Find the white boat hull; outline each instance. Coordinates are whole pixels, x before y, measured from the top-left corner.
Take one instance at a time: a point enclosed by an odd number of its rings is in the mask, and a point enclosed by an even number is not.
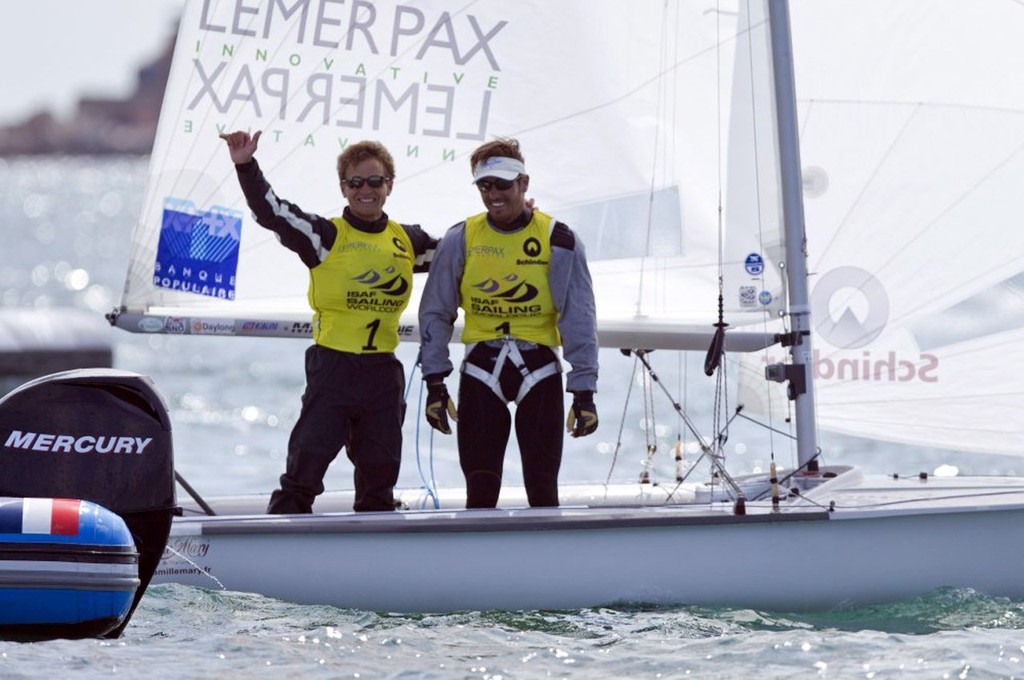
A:
[[[167,552],[153,580],[256,593],[293,602],[392,612],[448,612],[462,610],[570,609],[621,604],[730,606],[785,611],[826,610],[911,598],[944,587],[971,588],[995,596],[1024,597],[1024,577],[1019,566],[1020,546],[1024,541],[1024,480],[987,480],[984,489],[967,480],[863,480],[856,470],[844,470],[834,478],[817,481],[773,513],[769,501],[748,502],[746,515],[733,515],[731,503],[644,506],[566,507],[555,509],[503,508],[492,510],[416,510],[393,513],[321,513],[308,516],[238,515],[176,519]]]

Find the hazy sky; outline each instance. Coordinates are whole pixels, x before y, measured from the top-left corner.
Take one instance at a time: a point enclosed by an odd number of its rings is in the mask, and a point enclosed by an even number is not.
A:
[[[133,89],[137,68],[157,56],[174,29],[185,0],[4,0],[4,18],[0,23],[0,125],[19,121],[39,109],[48,108],[60,116],[71,111],[78,97],[84,94],[114,97],[124,96]]]

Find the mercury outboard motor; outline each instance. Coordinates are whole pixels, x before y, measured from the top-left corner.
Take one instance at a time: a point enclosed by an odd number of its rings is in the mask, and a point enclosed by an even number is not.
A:
[[[154,573],[167,542],[173,516],[179,512],[176,500],[171,424],[165,403],[148,377],[119,369],[76,369],[39,378],[9,392],[0,402],[0,496],[31,498],[65,498],[91,501],[121,516],[133,536],[138,554],[139,585],[127,617],[106,637],[118,637],[130,619]]]

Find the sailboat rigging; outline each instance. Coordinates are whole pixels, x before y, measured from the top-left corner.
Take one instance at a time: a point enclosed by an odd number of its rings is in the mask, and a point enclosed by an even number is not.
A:
[[[356,2],[337,15],[260,4],[243,16],[232,3],[194,0],[185,9],[122,302],[110,322],[131,332],[305,337],[310,333],[304,274],[246,215],[216,133],[225,129],[265,129],[261,161],[285,192],[329,209],[339,203],[333,183],[311,181],[309,167],[329,167],[341,146],[366,136],[378,139],[403,157],[390,209],[435,231],[474,208],[472,193],[449,189],[465,185],[465,153],[496,133],[523,138],[538,185],[558,188],[536,200],[583,235],[598,291],[599,341],[645,360],[652,349],[708,352],[738,374],[739,402],[747,415],[792,413],[797,460],[783,475],[771,470],[731,476],[719,454],[722,432],[699,442],[716,477],[667,485],[563,485],[562,509],[524,508],[512,496],[496,510],[461,510],[458,490],[426,490],[441,507],[428,508],[422,488],[401,495],[406,512],[354,515],[346,493],[324,494],[312,516],[262,516],[265,498],[206,499],[215,515],[187,503],[154,580],[253,591],[294,601],[393,611],[583,607],[626,602],[820,609],[909,597],[948,585],[1022,598],[1015,546],[1024,536],[1024,480],[1016,477],[872,477],[856,466],[821,461],[818,426],[894,441],[917,441],[1019,455],[1024,426],[1014,415],[1023,385],[1001,369],[1024,349],[1021,327],[968,328],[952,343],[933,333],[937,314],[985,296],[1024,273],[1024,236],[1008,227],[1024,209],[1016,188],[1024,172],[1024,102],[1013,87],[974,88],[1011,64],[1024,66],[1021,10],[984,1],[968,11],[998,16],[983,44],[958,30],[971,49],[936,48],[936,25],[979,20],[953,1],[926,8],[896,3],[678,0],[448,3],[436,0]],[[751,559],[800,545],[802,570],[773,559],[757,563],[771,590],[750,582]],[[436,567],[409,578],[404,559],[411,550]],[[630,556],[658,551],[668,557],[637,571]],[[992,243],[982,255],[965,246],[967,233]],[[418,340],[412,315],[401,330],[404,341]],[[832,44],[870,34],[870,46]],[[904,86],[921,98],[916,106],[897,95]]]

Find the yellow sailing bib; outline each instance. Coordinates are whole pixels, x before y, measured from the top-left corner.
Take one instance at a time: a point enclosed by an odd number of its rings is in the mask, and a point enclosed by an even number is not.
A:
[[[466,262],[460,290],[465,322],[462,338],[465,343],[496,339],[508,336],[548,346],[560,346],[560,339],[557,327],[558,314],[554,305],[549,285],[551,216],[535,211],[533,218],[523,230],[511,234],[498,232],[488,225],[485,212],[466,220]]]
[[[392,352],[397,348],[399,319],[411,297],[414,254],[412,242],[403,228],[391,220],[380,234],[371,234],[355,229],[342,218],[336,218],[331,221],[338,227],[338,236],[326,259],[310,271],[309,302],[314,312],[314,340],[320,345],[350,353],[379,353]]]

